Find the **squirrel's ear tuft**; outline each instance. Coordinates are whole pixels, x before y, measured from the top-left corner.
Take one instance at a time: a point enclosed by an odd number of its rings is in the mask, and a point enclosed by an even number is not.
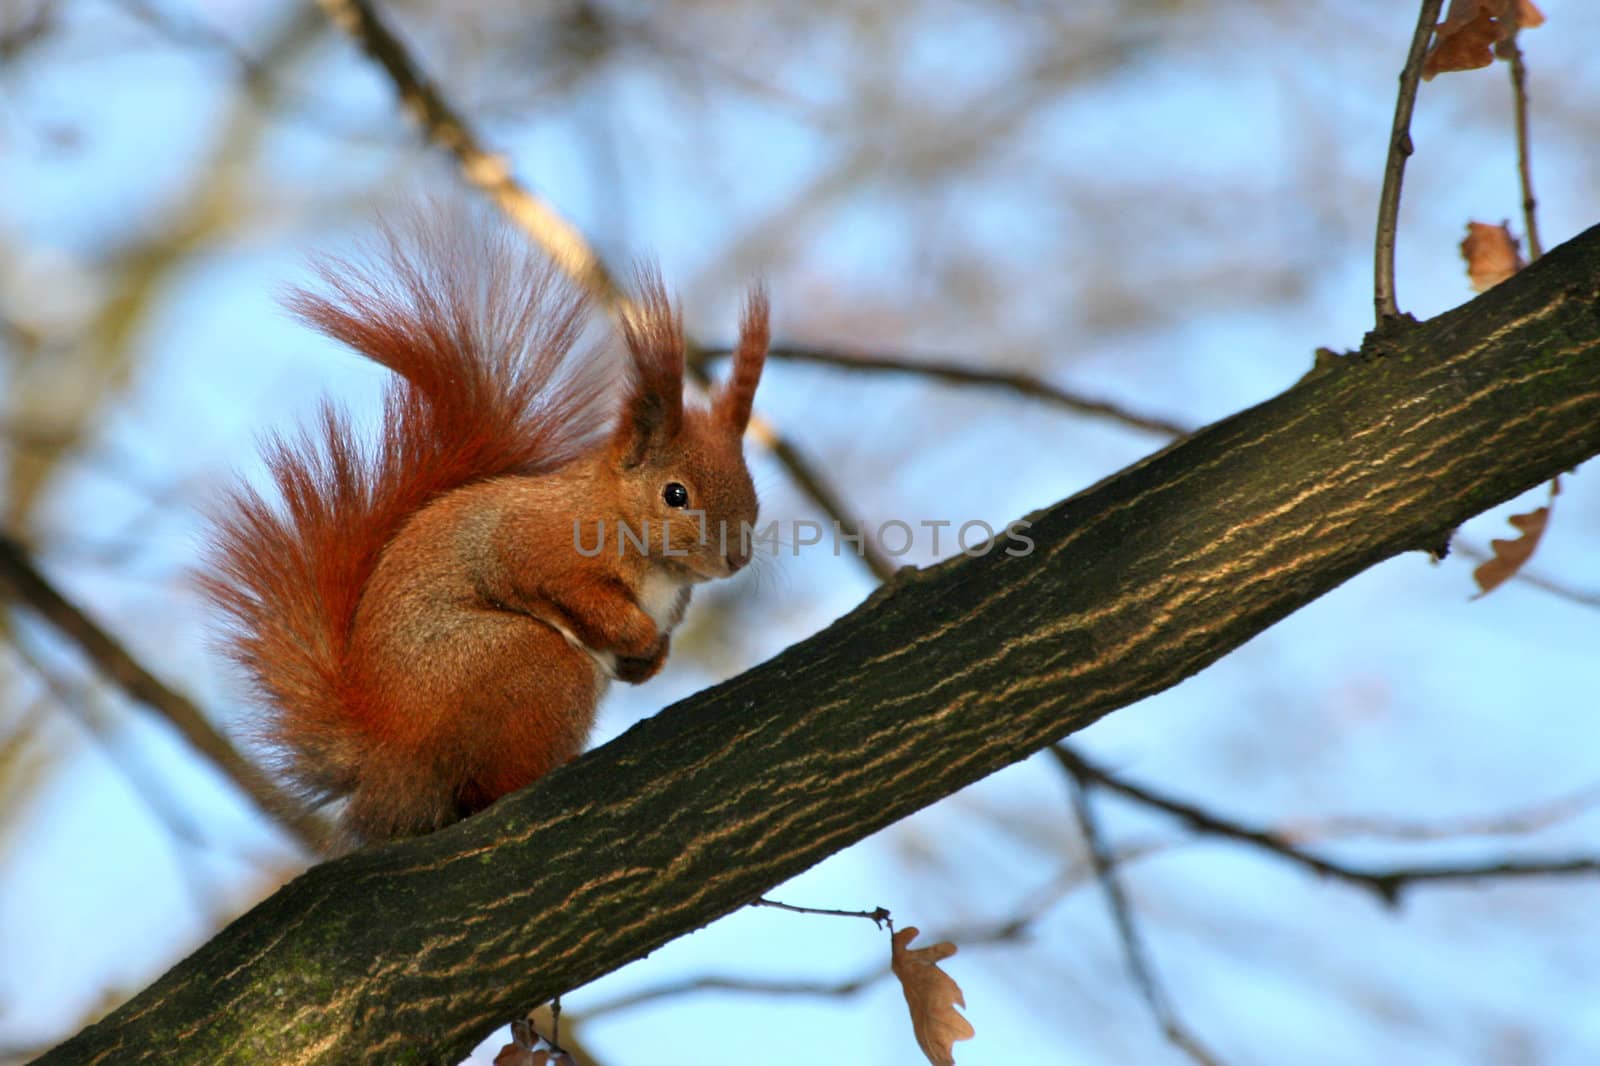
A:
[[[738,434],[743,434],[748,425],[755,393],[761,376],[769,341],[769,307],[765,288],[758,285],[749,294],[741,321],[739,341],[733,353],[729,377],[717,394],[714,403],[714,412],[717,419]]]
[[[681,313],[673,308],[657,269],[643,265],[638,272],[638,298],[621,312],[621,329],[632,360],[630,378],[613,440],[625,466],[633,466],[680,433],[683,415],[683,380],[686,345]]]

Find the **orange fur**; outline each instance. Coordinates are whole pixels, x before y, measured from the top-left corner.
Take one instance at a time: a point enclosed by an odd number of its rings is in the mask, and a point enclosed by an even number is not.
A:
[[[682,322],[655,275],[644,275],[638,309],[622,329],[632,359],[619,413],[607,430],[605,362],[571,355],[588,310],[581,295],[503,230],[439,223],[385,230],[385,245],[375,265],[323,264],[324,292],[296,291],[287,302],[307,322],[396,373],[384,399],[384,428],[375,446],[363,445],[339,410],[326,404],[316,429],[270,441],[265,451],[279,500],[238,488],[219,521],[206,590],[231,620],[230,649],[255,681],[266,708],[259,734],[309,799],[346,798],[344,824],[355,841],[426,832],[481,808],[579,753],[608,679],[642,682],[659,670],[692,583],[736,572],[749,552],[698,539],[698,521],[665,500],[675,482],[711,523],[754,522],[757,504],[740,445],[766,344],[765,303],[753,297],[743,323],[742,356],[711,411],[684,408]],[[663,554],[656,531],[648,552],[616,550],[616,523],[648,524],[684,554]],[[577,551],[601,522],[614,541],[592,558]]]

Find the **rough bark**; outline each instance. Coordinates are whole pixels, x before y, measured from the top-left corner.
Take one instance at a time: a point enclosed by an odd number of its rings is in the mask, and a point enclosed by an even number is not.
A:
[[[956,559],[897,579],[845,618],[767,663],[668,709],[569,767],[451,830],[318,866],[245,915],[131,1002],[41,1060],[48,1063],[451,1063],[525,1006],[585,983],[731,910],[847,845],[1117,709],[1178,682],[1368,566],[1407,550],[1442,549],[1456,524],[1600,452],[1600,226],[1467,305],[1420,326],[1393,329],[1267,402],[1222,421],[1076,496],[1032,516],[1033,553]]]

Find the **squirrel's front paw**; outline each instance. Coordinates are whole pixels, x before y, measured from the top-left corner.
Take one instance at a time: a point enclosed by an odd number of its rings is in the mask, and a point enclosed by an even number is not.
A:
[[[631,684],[640,684],[660,672],[668,653],[670,642],[670,636],[662,634],[655,647],[649,654],[641,656],[630,656],[618,655],[616,659],[615,675],[618,679]]]

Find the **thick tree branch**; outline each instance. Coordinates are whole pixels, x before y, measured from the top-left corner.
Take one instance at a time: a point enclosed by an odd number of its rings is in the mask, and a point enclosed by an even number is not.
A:
[[[838,850],[1119,708],[1175,684],[1362,570],[1407,550],[1441,548],[1456,524],[1600,452],[1600,228],[1594,228],[1463,307],[1416,328],[1393,329],[1269,401],[1206,428],[1078,495],[1031,516],[1031,554],[956,558],[921,572],[906,570],[854,612],[766,664],[670,708],[481,815],[414,841],[372,849],[313,869],[244,916],[128,1004],[42,1060],[47,1063],[453,1062],[522,1007],[586,983],[751,900]]]

